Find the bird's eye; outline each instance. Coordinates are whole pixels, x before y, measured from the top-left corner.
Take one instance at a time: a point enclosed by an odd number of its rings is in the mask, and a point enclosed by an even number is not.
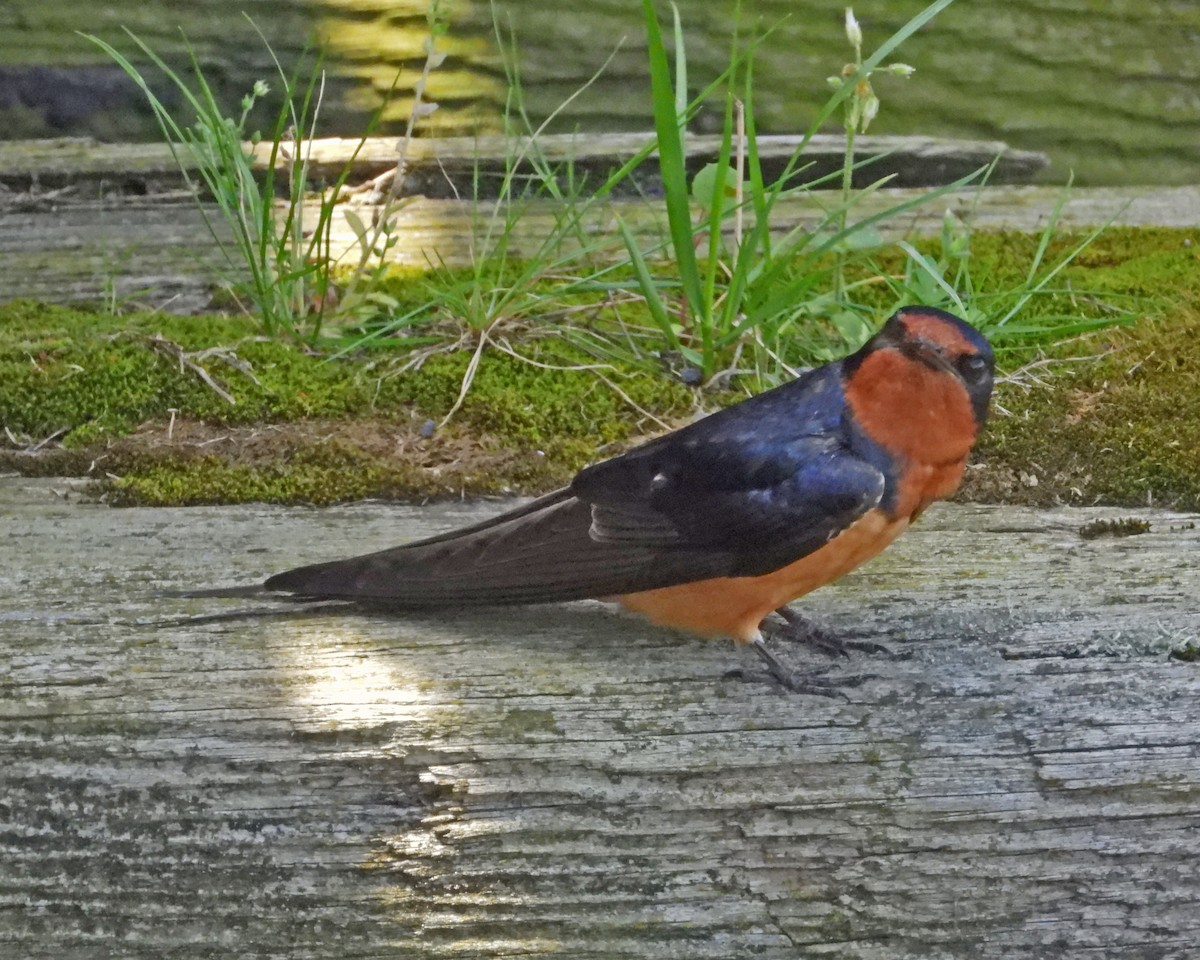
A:
[[[959,360],[957,366],[964,379],[970,383],[977,383],[984,379],[989,371],[989,366],[986,360],[978,355],[966,355]]]

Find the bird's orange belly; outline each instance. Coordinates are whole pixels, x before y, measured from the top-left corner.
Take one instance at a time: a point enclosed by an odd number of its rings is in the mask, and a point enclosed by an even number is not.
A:
[[[908,514],[892,520],[878,509],[864,516],[824,546],[787,566],[761,576],[716,578],[615,597],[624,608],[637,613],[657,624],[679,628],[707,636],[725,636],[747,643],[756,637],[761,622],[768,614],[791,601],[838,578],[876,555],[892,542],[909,524]]]

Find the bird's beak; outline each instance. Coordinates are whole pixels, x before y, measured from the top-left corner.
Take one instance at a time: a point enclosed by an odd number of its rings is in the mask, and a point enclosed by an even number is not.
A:
[[[933,369],[949,373],[955,377],[959,376],[958,372],[945,356],[939,347],[921,338],[914,338],[905,343],[911,356]]]

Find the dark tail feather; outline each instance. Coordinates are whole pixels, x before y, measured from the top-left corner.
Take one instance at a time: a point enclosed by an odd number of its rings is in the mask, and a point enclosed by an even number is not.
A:
[[[722,551],[680,550],[623,542],[602,542],[591,537],[592,506],[561,492],[480,525],[373,554],[297,568],[270,577],[264,585],[267,591],[284,591],[300,598],[366,601],[403,609],[544,603],[608,597],[729,573],[729,556]]]
[[[410,608],[542,602],[589,597],[590,575],[582,585],[571,570],[573,558],[591,555],[596,547],[589,538],[590,509],[562,491],[489,521],[440,536],[367,555],[300,567],[271,576],[263,586],[269,591],[280,591],[303,597],[385,601],[391,605]]]
[[[295,568],[270,577],[262,586],[190,591],[180,595],[196,597],[246,597],[263,594],[296,600],[350,600],[407,609],[558,602],[615,595],[730,574],[730,557],[722,550],[673,549],[653,541],[648,544],[630,540],[607,541],[592,537],[592,507],[564,489],[484,522],[424,540],[370,554]]]
[[[364,564],[382,556],[402,555],[399,569],[420,564],[426,553],[413,550],[451,542],[457,542],[544,511],[548,508],[572,499],[569,490],[563,488],[485,521],[375,554],[297,568],[272,576],[263,584],[160,591],[159,596],[178,598],[243,598],[269,595],[273,599],[293,601],[332,596],[350,598],[362,597],[361,591],[347,588],[347,582]],[[434,556],[444,551],[432,549]]]

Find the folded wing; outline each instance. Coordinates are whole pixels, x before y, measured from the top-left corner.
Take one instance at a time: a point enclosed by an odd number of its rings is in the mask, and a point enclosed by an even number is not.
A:
[[[580,472],[570,486],[486,522],[418,542],[355,558],[297,568],[269,578],[264,587],[306,597],[374,599],[404,608],[535,603],[612,596],[723,576],[750,576],[769,572],[814,551],[882,500],[886,480],[880,470],[855,456],[845,443],[837,406],[841,394],[824,379],[817,382],[795,382]]]

